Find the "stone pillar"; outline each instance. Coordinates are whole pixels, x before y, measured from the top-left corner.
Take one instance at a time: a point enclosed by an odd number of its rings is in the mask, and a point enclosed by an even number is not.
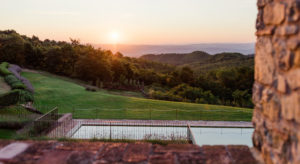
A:
[[[255,83],[253,87],[253,101],[255,105],[255,109],[253,115],[253,122],[255,129],[253,136],[254,147],[260,152],[263,158],[266,163],[300,163],[300,31],[300,0],[258,0],[257,4],[258,8],[258,13],[256,25],[257,30],[256,34],[257,38],[255,60]]]

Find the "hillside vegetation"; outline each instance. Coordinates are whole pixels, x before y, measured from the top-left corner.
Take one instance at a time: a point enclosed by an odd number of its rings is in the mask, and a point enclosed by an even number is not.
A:
[[[177,66],[148,60],[141,58],[132,58],[123,56],[120,52],[113,53],[109,50],[97,49],[90,45],[81,44],[78,40],[72,40],[69,42],[65,42],[49,40],[41,40],[35,36],[29,37],[18,34],[16,31],[10,30],[0,31],[0,61],[16,64],[22,67],[40,70],[67,77],[84,81],[98,88],[113,90],[136,91],[140,91],[149,98],[164,100],[205,104],[225,105],[243,107],[253,107],[251,100],[254,72],[252,63],[249,67],[244,63],[249,61],[246,57],[240,54],[226,54],[210,55],[204,52],[196,52],[184,55],[172,55],[162,56],[161,62],[169,61],[173,64],[177,62]],[[250,57],[249,62],[254,59]]]
[[[61,113],[74,112],[74,118],[93,118],[116,119],[151,119],[174,120],[176,119],[181,120],[216,120],[239,121],[251,121],[252,109],[221,106],[202,104],[187,103],[155,100],[135,97],[122,96],[110,93],[104,90],[96,92],[90,92],[85,90],[85,88],[79,85],[55,76],[50,76],[29,72],[25,72],[21,75],[25,77],[33,84],[35,91],[35,105],[40,109],[58,106]]]
[[[242,67],[240,66],[247,67],[253,67],[254,65],[254,56],[252,55],[245,55],[238,53],[221,53],[213,55],[211,55],[205,52],[199,51],[195,51],[195,52],[183,54],[170,53],[168,54],[160,54],[156,55],[152,54],[146,55],[140,57],[141,59],[168,64],[176,66],[183,67],[187,66],[194,70],[197,73],[201,73],[212,70],[223,68]]]

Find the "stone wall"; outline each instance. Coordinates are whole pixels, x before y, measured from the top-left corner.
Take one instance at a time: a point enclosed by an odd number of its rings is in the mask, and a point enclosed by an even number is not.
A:
[[[255,83],[253,87],[253,101],[255,105],[253,120],[255,131],[253,138],[254,147],[260,152],[263,158],[266,163],[300,163],[300,0],[258,0],[257,5],[259,10],[256,23],[257,33],[257,37],[255,61]]]

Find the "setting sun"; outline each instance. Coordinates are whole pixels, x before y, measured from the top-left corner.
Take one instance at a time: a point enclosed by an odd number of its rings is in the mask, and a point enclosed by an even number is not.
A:
[[[114,44],[118,43],[120,40],[120,36],[118,32],[114,31],[115,32],[111,32],[110,37],[111,42]]]

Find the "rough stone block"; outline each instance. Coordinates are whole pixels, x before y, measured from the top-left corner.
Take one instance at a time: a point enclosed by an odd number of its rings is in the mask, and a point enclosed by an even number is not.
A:
[[[213,163],[233,163],[232,158],[231,158],[226,150],[226,147],[224,146],[202,146],[203,153],[206,157],[207,158],[206,163],[212,164]]]
[[[295,49],[300,48],[300,41],[299,36],[296,36],[291,38],[287,41],[287,45],[290,50],[297,50]]]
[[[200,151],[200,147],[196,145],[188,144],[170,144],[166,146],[159,145],[155,145],[154,148],[153,152],[158,153],[177,152],[178,153],[182,152],[199,153]]]
[[[93,164],[94,158],[94,154],[90,152],[86,151],[81,151],[83,152],[73,152],[71,153],[66,161],[66,164]]]
[[[283,98],[281,99],[282,117],[288,120],[293,120],[293,119],[299,123],[300,121],[300,92],[298,91],[299,92],[294,92],[289,95],[283,96]]]
[[[288,87],[285,77],[282,75],[278,75],[277,88],[278,91],[282,93],[286,93],[288,89]]]
[[[300,48],[298,49],[297,49],[294,56],[294,60],[293,64],[294,66],[299,68],[300,66]]]
[[[281,3],[277,2],[272,2],[274,3],[268,3],[264,8],[264,16],[263,14],[264,23],[267,25],[271,24],[276,25],[278,25],[284,21],[285,17],[285,5]]]
[[[274,80],[275,64],[272,54],[273,52],[271,39],[266,37],[259,37],[257,41],[256,49],[255,62],[255,80],[260,83],[265,84],[271,85],[272,84]]]
[[[256,34],[257,36],[272,35],[274,33],[275,29],[275,27],[273,26],[267,26],[267,27],[260,29],[257,30]]]
[[[176,163],[175,160],[175,156],[171,153],[168,153],[164,154],[155,154],[150,156],[149,163],[152,164],[172,164]]]
[[[286,25],[282,26],[278,28],[277,27],[276,34],[276,35],[283,36],[287,36],[297,34],[298,30],[299,29],[297,25]]]
[[[271,1],[272,0],[257,0],[257,6],[260,8],[264,7],[265,5]]]
[[[263,87],[262,85],[256,82],[255,82],[253,86],[252,93],[252,100],[254,104],[259,104],[261,100],[262,95]]]
[[[11,159],[24,152],[29,146],[29,144],[25,143],[21,143],[22,142],[18,143],[12,143],[8,145],[1,149],[0,150],[0,159]]]
[[[205,164],[206,158],[203,153],[178,153],[177,155],[178,159],[178,163],[183,164]]]
[[[286,76],[287,82],[289,86],[289,87],[291,90],[295,90],[299,88],[300,88],[300,68],[296,68],[298,69],[294,69],[288,72]]]
[[[44,155],[46,156],[41,157],[41,159],[40,159],[35,163],[48,164],[65,164],[70,154],[70,152],[68,151],[51,151],[53,152],[48,152]]]
[[[287,71],[292,67],[293,61],[293,53],[290,51],[281,51],[279,55],[280,56],[278,60],[278,67],[283,71]]]
[[[295,22],[299,20],[300,18],[300,9],[299,11],[300,5],[300,1],[294,1],[293,3],[292,1],[292,6],[289,8],[288,13],[289,18],[289,22]]]
[[[99,152],[97,159],[102,161],[99,162],[102,163],[112,163],[121,162],[123,157],[124,152],[128,144],[121,143],[123,144],[117,143],[111,143],[109,144],[108,144],[100,151]]]
[[[249,147],[245,146],[229,145],[228,144],[227,149],[230,155],[234,160],[235,158],[234,162],[238,161],[239,164],[256,164],[257,162],[253,157],[249,149]]]
[[[128,146],[125,153],[124,152],[123,161],[128,162],[132,162],[136,163],[146,161],[150,152],[151,148],[151,144],[146,143],[142,144],[132,144],[128,145]]]

